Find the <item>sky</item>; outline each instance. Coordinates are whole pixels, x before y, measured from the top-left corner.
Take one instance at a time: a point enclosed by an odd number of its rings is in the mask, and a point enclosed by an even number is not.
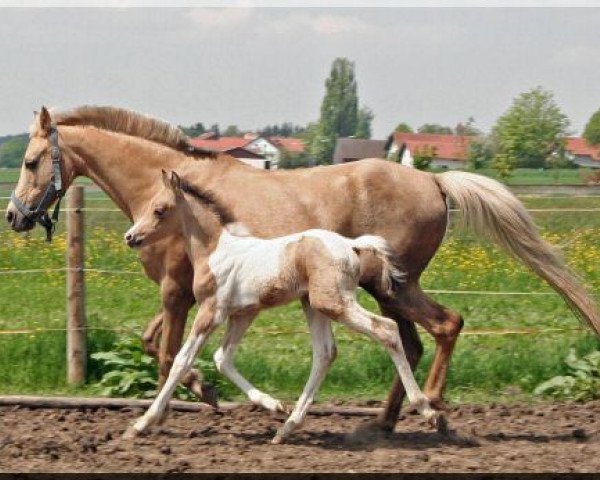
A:
[[[256,129],[272,123],[291,122],[302,125],[318,119],[325,81],[334,58],[344,56],[355,62],[360,104],[369,106],[374,111],[374,138],[385,138],[400,121],[415,127],[427,122],[453,126],[474,116],[476,125],[486,131],[509,106],[516,95],[539,85],[554,92],[557,103],[570,120],[572,132],[577,135],[600,104],[600,43],[598,39],[600,8],[386,8],[0,8],[0,135],[26,131],[34,111],[42,105],[63,109],[85,104],[112,105],[136,110],[180,125],[220,123],[221,128],[234,123],[243,129]]]

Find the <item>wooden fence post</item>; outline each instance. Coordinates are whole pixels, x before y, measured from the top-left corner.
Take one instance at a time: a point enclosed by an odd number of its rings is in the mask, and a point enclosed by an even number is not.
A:
[[[68,209],[67,218],[67,335],[67,380],[69,384],[81,384],[85,382],[86,378],[87,349],[85,307],[84,260],[84,214],[82,210],[84,206],[84,186],[72,186],[69,192],[67,204]]]

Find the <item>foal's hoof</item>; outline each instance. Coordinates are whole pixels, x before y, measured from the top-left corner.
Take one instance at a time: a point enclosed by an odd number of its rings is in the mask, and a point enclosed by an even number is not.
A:
[[[215,409],[219,409],[218,400],[218,393],[216,388],[211,384],[207,382],[202,382],[201,389],[201,398],[202,402],[207,404],[211,406]]]
[[[122,434],[122,439],[127,440],[133,440],[139,437],[140,436],[140,432],[139,432],[132,426],[131,426]]]

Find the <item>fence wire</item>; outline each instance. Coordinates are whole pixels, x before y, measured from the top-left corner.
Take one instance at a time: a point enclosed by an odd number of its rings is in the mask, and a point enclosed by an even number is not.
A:
[[[99,228],[114,230],[123,230],[131,223],[112,202],[108,197],[88,196],[84,199],[86,203],[90,202],[94,206],[87,206],[77,210],[83,212],[89,212],[91,216],[86,216],[87,229]],[[142,271],[124,269],[104,268],[100,265],[94,268],[70,269],[65,267],[59,268],[0,269],[0,277],[38,274],[45,275],[53,273],[66,273],[70,271],[79,271],[102,275],[145,276]],[[586,331],[582,328],[505,328],[503,329],[465,329],[461,334],[466,336],[501,335],[534,335],[582,331]],[[516,291],[425,289],[425,293],[437,295],[482,296],[533,296],[550,296],[557,295],[552,291],[536,291],[530,292]],[[544,214],[579,213],[593,213],[600,212],[600,208],[529,208],[528,212]],[[20,328],[0,330],[0,335],[32,335],[44,332],[67,332],[66,328]],[[566,200],[576,198],[600,199],[597,195],[587,196],[583,195],[565,196],[527,195],[518,195],[518,197],[528,199],[559,199]],[[104,331],[140,333],[140,329],[123,327],[115,328],[89,326],[86,330],[93,331]],[[293,334],[298,333],[307,334],[308,330],[290,330],[264,329],[265,333],[273,335]],[[63,216],[59,223],[59,233],[66,228],[66,220]],[[62,212],[66,213],[74,210],[69,208],[63,208]],[[0,196],[0,200],[10,200],[9,196]],[[458,209],[450,209],[451,213],[456,214]],[[103,202],[109,206],[99,205],[98,202]],[[113,215],[117,213],[121,213],[118,218]]]

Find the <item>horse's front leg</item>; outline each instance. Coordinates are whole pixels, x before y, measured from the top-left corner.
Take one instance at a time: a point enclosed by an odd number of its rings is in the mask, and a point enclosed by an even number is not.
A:
[[[160,422],[164,417],[168,407],[168,403],[177,385],[191,368],[201,348],[206,342],[209,336],[217,325],[222,321],[222,316],[215,310],[215,301],[209,301],[202,305],[197,314],[187,340],[175,358],[167,378],[158,395],[146,413],[133,424],[124,434],[124,438],[133,438],[138,434],[146,431],[151,426]]]

